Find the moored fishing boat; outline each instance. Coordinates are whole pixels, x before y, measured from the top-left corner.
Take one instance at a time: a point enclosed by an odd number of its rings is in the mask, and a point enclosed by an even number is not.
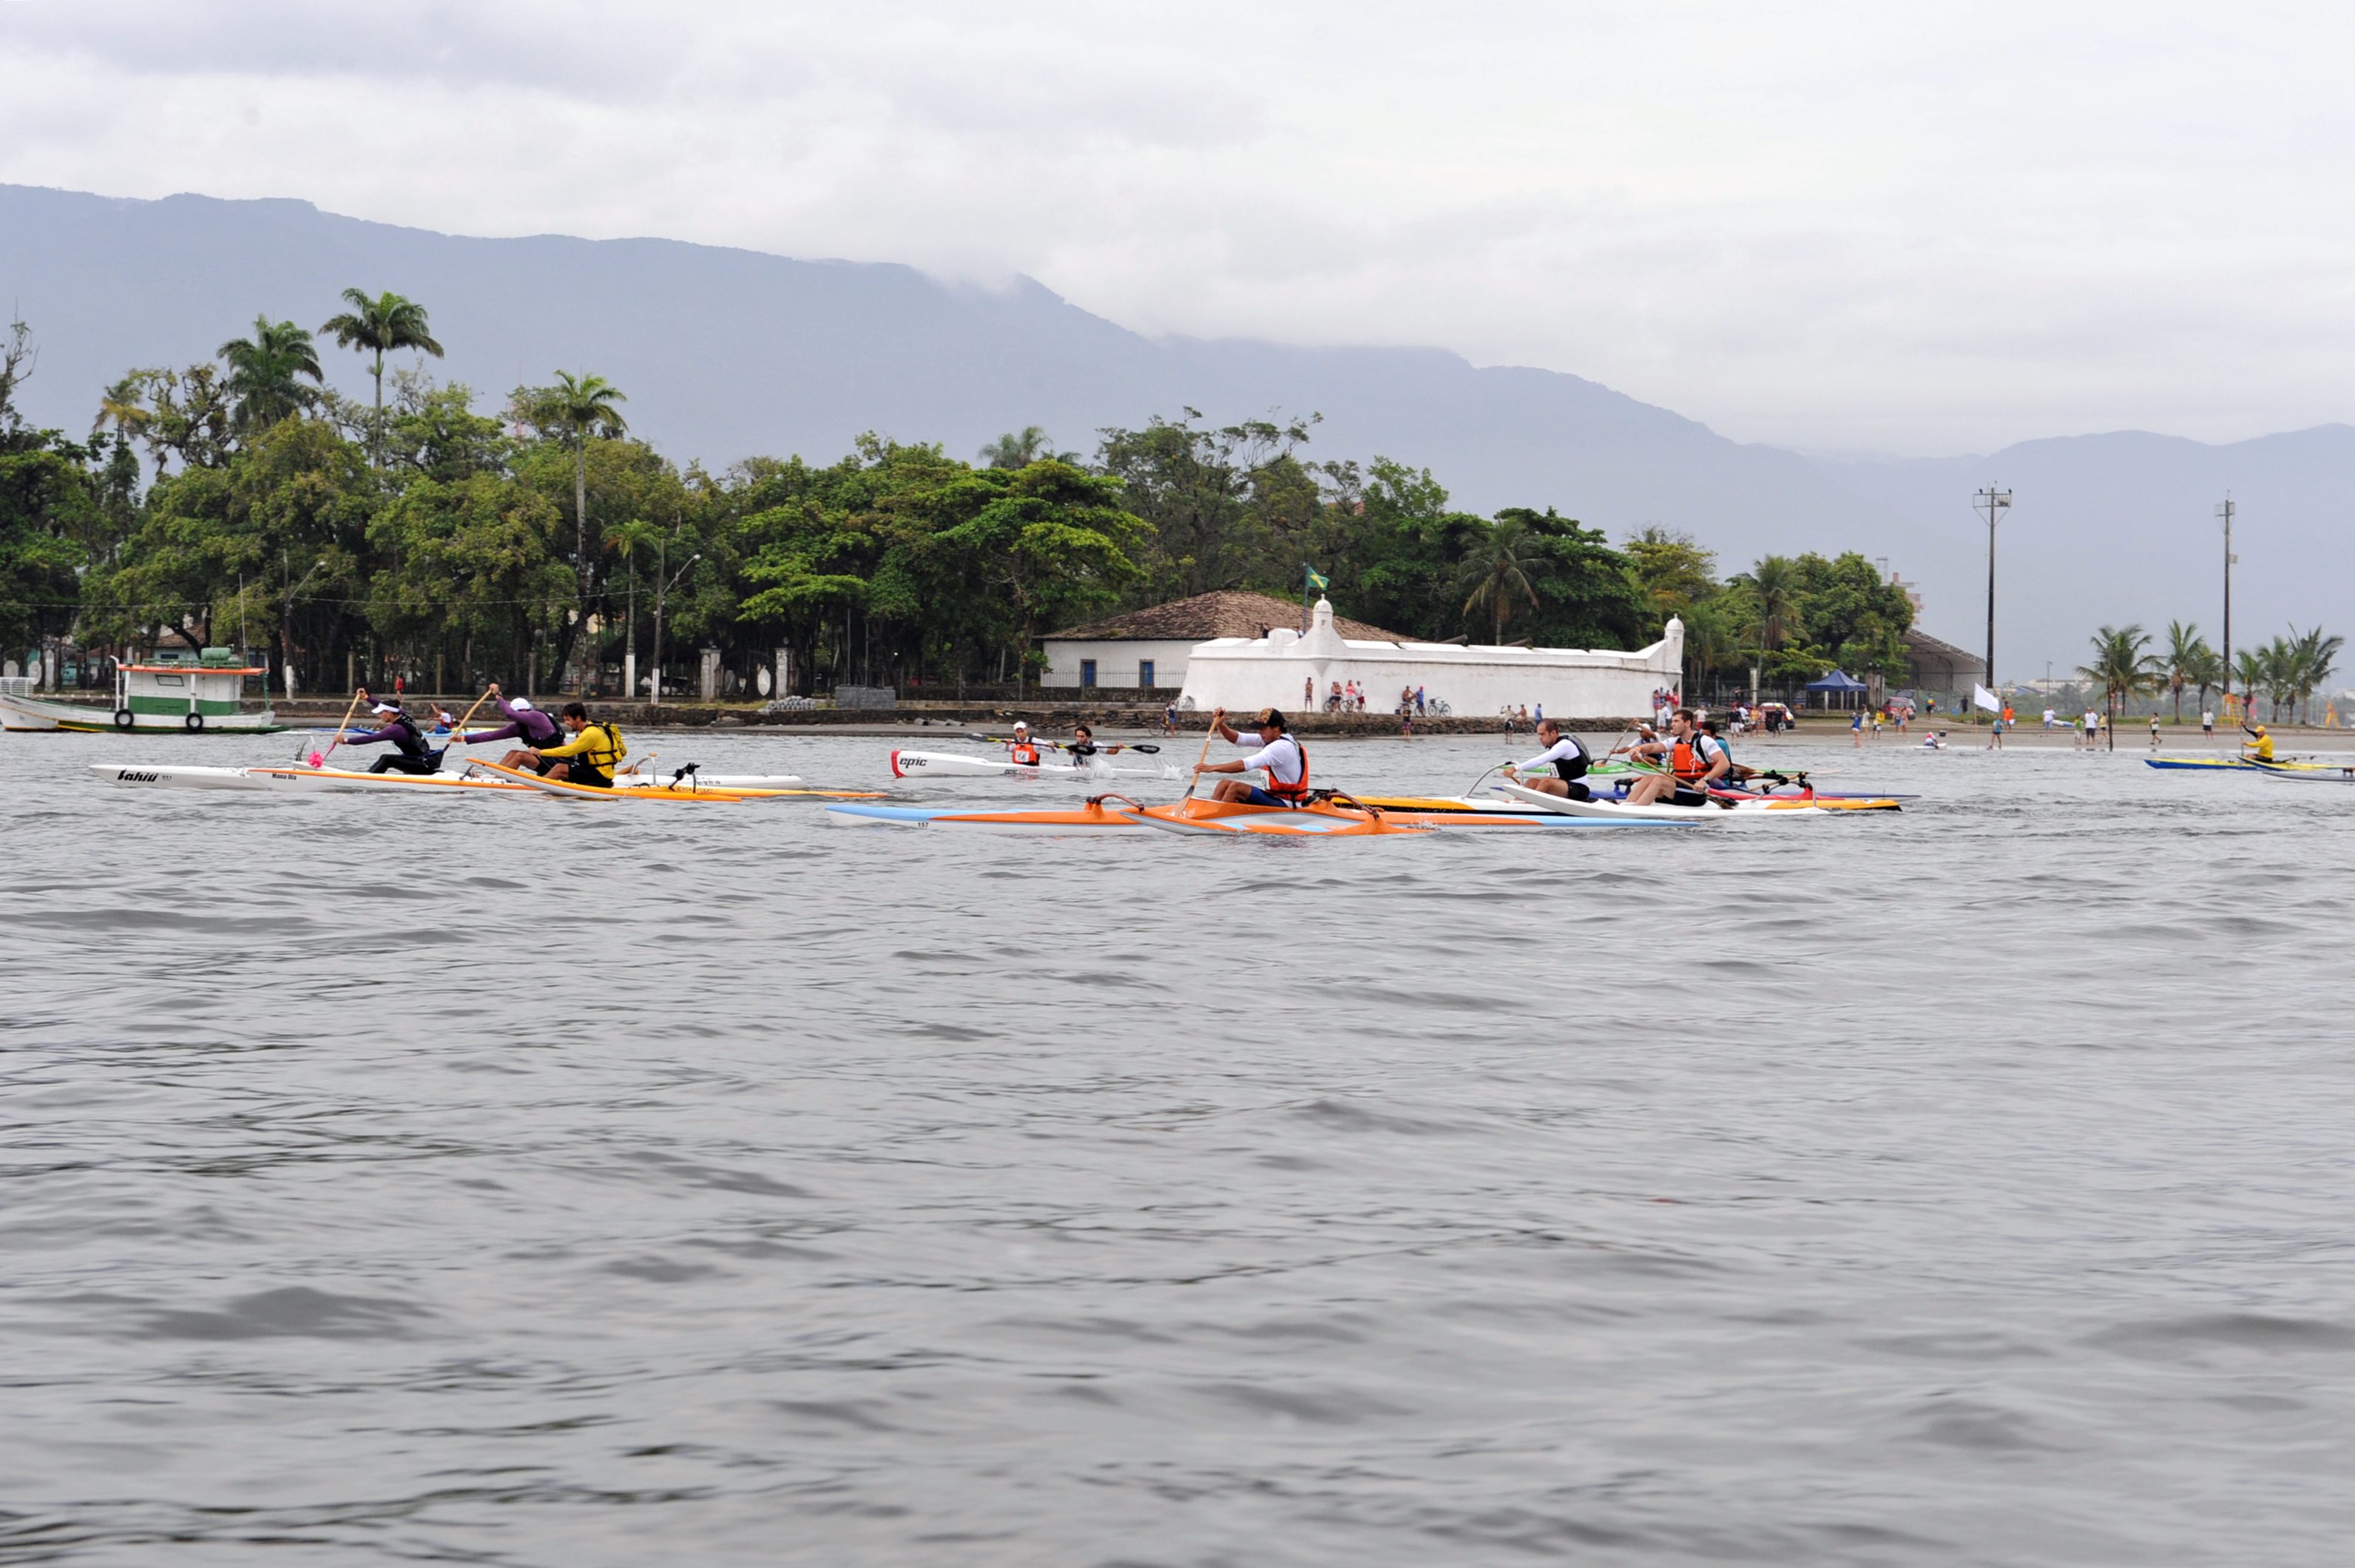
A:
[[[268,674],[262,667],[239,666],[229,649],[206,648],[192,661],[157,656],[148,663],[118,664],[112,709],[0,693],[0,727],[12,731],[202,734],[207,732],[266,733],[282,729],[269,706],[247,709],[241,695],[245,677]]]

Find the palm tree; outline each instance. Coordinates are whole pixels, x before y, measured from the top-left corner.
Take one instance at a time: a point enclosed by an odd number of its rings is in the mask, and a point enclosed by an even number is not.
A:
[[[223,389],[237,400],[232,427],[250,435],[305,410],[316,395],[301,385],[298,378],[307,377],[316,385],[324,380],[312,336],[291,321],[272,322],[263,315],[256,316],[251,337],[235,338],[222,344],[216,353],[229,367]]]
[[[533,412],[547,425],[563,428],[574,454],[576,514],[576,560],[579,564],[582,612],[585,617],[591,571],[585,545],[586,442],[592,437],[617,438],[626,432],[626,422],[614,405],[627,401],[625,394],[599,376],[558,371],[556,384],[543,390]]]
[[[1466,614],[1485,604],[1492,613],[1492,643],[1499,644],[1516,596],[1533,609],[1540,603],[1518,554],[1529,544],[1530,536],[1527,524],[1517,517],[1496,521],[1476,538],[1460,570],[1459,585],[1471,588],[1463,608]]]
[[[2137,624],[2120,628],[2102,626],[2092,640],[2094,652],[2092,662],[2079,669],[2079,676],[2104,686],[2109,720],[2110,748],[2115,751],[2115,728],[2123,699],[2150,688],[2159,676],[2158,656],[2145,653],[2151,640]]]
[[[2328,682],[2334,671],[2336,657],[2344,646],[2344,637],[2335,635],[2326,636],[2318,625],[2307,633],[2298,634],[2293,624],[2288,643],[2291,684],[2298,707],[2300,722],[2310,720],[2310,703],[2313,693]]]
[[[2187,664],[2184,673],[2186,677],[2196,688],[2199,703],[2204,712],[2207,709],[2207,690],[2225,684],[2228,674],[2218,653],[2202,640],[2197,645],[2192,659]]]
[[[2232,668],[2226,673],[2241,681],[2243,701],[2243,722],[2253,719],[2255,691],[2268,679],[2266,662],[2263,651],[2244,646],[2234,657]],[[2230,695],[2229,680],[2226,686],[2228,699]]]
[[[1802,614],[1800,573],[1796,563],[1788,558],[1774,554],[1761,559],[1747,576],[1746,584],[1756,617],[1762,654],[1779,648]]]
[[[981,448],[978,454],[986,466],[992,469],[1018,470],[1041,457],[1053,455],[1051,440],[1041,427],[1029,424],[1018,433],[1005,433]]]
[[[2168,646],[2161,657],[2164,665],[2166,684],[2173,699],[2175,722],[2181,724],[2181,695],[2187,685],[2191,684],[2200,654],[2206,650],[2206,645],[2200,635],[2196,624],[2187,624],[2179,621],[2170,621],[2167,634]]]
[[[382,377],[385,353],[411,347],[440,358],[443,348],[431,336],[425,307],[389,291],[372,299],[357,288],[346,288],[341,296],[353,309],[330,318],[319,330],[333,336],[339,347],[374,353],[372,370],[375,386],[372,460],[380,464],[383,427]]]

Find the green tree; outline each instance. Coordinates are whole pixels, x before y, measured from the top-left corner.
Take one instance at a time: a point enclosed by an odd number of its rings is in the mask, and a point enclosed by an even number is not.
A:
[[[2147,652],[2151,640],[2137,624],[2120,628],[2102,626],[2092,639],[2094,653],[2092,660],[2077,671],[2081,677],[2104,687],[2108,715],[2111,750],[2115,750],[2115,728],[2123,699],[2149,689],[2160,677],[2159,659]]]
[[[600,376],[559,371],[554,385],[517,394],[534,422],[559,432],[572,456],[576,535],[574,556],[585,615],[590,579],[587,512],[589,443],[595,438],[617,439],[626,432],[626,422],[618,407],[627,396]]]
[[[1679,615],[1717,591],[1714,553],[1700,547],[1689,534],[1650,523],[1626,540],[1621,550],[1631,560],[1636,580],[1651,614],[1650,631],[1657,635],[1670,616]]]
[[[1501,644],[1503,629],[1517,602],[1534,609],[1540,601],[1522,558],[1530,541],[1530,529],[1524,518],[1500,517],[1482,536],[1476,538],[1459,569],[1459,587],[1470,590],[1462,605],[1465,615],[1486,607],[1491,619],[1491,644]]]
[[[922,549],[943,553],[972,580],[1002,592],[1009,613],[1018,687],[1031,660],[1035,638],[1047,625],[1066,624],[1111,606],[1139,571],[1129,553],[1146,538],[1143,520],[1124,509],[1119,481],[1086,474],[1055,460],[1040,460],[1018,471],[986,470],[972,472],[899,507],[923,535]]]
[[[381,464],[384,424],[384,356],[407,347],[441,358],[443,347],[431,336],[427,311],[415,302],[389,291],[372,298],[357,288],[346,288],[341,297],[351,308],[328,319],[319,331],[333,337],[339,347],[373,354],[371,371],[375,387],[373,431],[370,448],[372,461]]]
[[[2170,620],[2167,632],[2167,646],[2160,656],[2165,674],[2165,683],[2173,699],[2175,722],[2181,723],[2181,697],[2187,686],[2194,684],[2207,646],[2195,625]]]
[[[1749,572],[1737,576],[1734,581],[1747,595],[1750,624],[1755,632],[1762,665],[1768,655],[1780,649],[1794,628],[1802,623],[1805,586],[1798,565],[1786,556],[1768,555],[1757,561]]]
[[[2311,721],[2310,703],[2315,691],[2325,685],[2334,672],[2336,659],[2344,645],[2343,636],[2324,634],[2319,626],[2301,635],[2293,624],[2285,645],[2284,667],[2298,707],[2299,721]]]
[[[1645,641],[1648,626],[1646,607],[1627,557],[1610,548],[1604,533],[1559,516],[1552,508],[1507,507],[1497,513],[1497,524],[1516,523],[1525,534],[1517,557],[1537,599],[1528,627],[1532,640],[1544,645],[1585,648],[1633,648]],[[1477,549],[1480,534],[1461,535],[1465,549]]]
[[[91,451],[63,439],[60,432],[27,426],[15,401],[16,389],[32,374],[36,354],[27,325],[16,321],[0,349],[0,646],[18,651],[70,627],[81,593],[81,570],[88,557],[87,541],[99,528],[99,507],[88,464]]]
[[[1297,453],[1321,415],[1284,421],[1254,421],[1212,429],[1202,426],[1200,411],[1188,407],[1180,422],[1156,418],[1142,430],[1105,429],[1099,455],[1104,470],[1124,483],[1129,509],[1148,526],[1136,590],[1153,601],[1189,596],[1215,589],[1252,586],[1283,592],[1298,582],[1299,562],[1308,557],[1306,535],[1321,516],[1323,496]]]
[[[311,335],[290,321],[272,322],[264,314],[256,317],[251,336],[229,339],[216,351],[229,370],[222,389],[233,401],[232,427],[241,435],[249,435],[308,409],[314,394],[300,383],[305,376],[317,387],[324,379]]]
[[[2269,679],[2269,663],[2263,649],[2244,645],[2235,656],[2228,675],[2241,682],[2244,718],[2254,717],[2256,690]],[[2230,696],[2229,680],[2225,689]]]

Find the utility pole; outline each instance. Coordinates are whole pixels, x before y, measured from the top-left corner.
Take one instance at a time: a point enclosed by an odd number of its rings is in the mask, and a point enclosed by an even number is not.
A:
[[[2232,548],[2232,523],[2236,508],[2228,493],[2227,498],[2215,508],[2215,514],[2222,522],[2224,544],[2222,644],[2223,683],[2228,709],[2232,677],[2231,633],[2232,629],[2232,569],[2238,560]]]
[[[2001,511],[2009,509],[2012,503],[2011,491],[1998,489],[1992,485],[1976,492],[1973,509],[1986,512],[1989,532],[1989,552],[1985,680],[1990,693],[1998,693],[1994,663],[1996,598],[1996,528]]]

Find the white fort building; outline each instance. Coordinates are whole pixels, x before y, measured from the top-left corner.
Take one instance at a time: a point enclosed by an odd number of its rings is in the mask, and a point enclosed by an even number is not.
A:
[[[1683,625],[1672,617],[1660,642],[1633,652],[1419,642],[1337,617],[1328,600],[1316,603],[1306,633],[1297,632],[1299,607],[1268,596],[1231,592],[1209,594],[1043,638],[1045,690],[1099,687],[1181,688],[1180,707],[1239,710],[1274,707],[1288,713],[1322,708],[1334,685],[1354,683],[1366,693],[1368,712],[1394,710],[1402,691],[1418,688],[1459,718],[1492,715],[1509,706],[1566,719],[1615,719],[1651,712],[1655,691],[1681,689]],[[1209,633],[1188,642],[1188,632]]]

